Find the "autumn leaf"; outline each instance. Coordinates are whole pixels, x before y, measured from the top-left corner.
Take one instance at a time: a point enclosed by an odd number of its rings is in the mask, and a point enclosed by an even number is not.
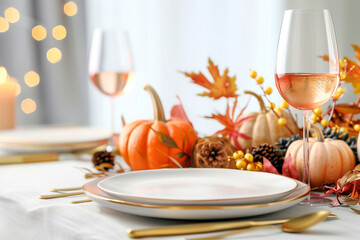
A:
[[[356,45],[353,44],[352,46],[354,50],[357,54],[356,56],[355,56],[358,61],[360,61],[360,46]]]
[[[209,64],[207,68],[213,78],[213,82],[210,82],[200,71],[198,74],[194,73],[185,73],[185,75],[191,78],[194,83],[205,88],[210,91],[197,94],[200,96],[205,96],[213,98],[218,99],[222,97],[229,98],[236,98],[237,96],[236,92],[237,88],[235,81],[237,80],[235,76],[231,77],[227,75],[229,71],[227,67],[221,76],[219,71],[218,66],[214,65],[214,64],[210,58],[208,59]]]
[[[171,110],[171,118],[177,118],[181,119],[187,123],[193,128],[194,128],[192,123],[189,119],[185,111],[182,103],[180,98],[177,95],[178,101],[179,99],[179,104],[173,106]]]
[[[155,130],[156,129],[151,128],[157,136],[160,141],[160,142],[169,147],[174,148],[178,148],[177,144],[176,143],[170,136],[166,134]]]
[[[337,104],[335,107],[335,109],[336,111],[345,115],[348,114],[354,114],[352,115],[360,114],[360,107],[355,105],[356,104]]]
[[[224,128],[223,129],[216,132],[215,135],[220,135],[224,137],[227,137],[234,142],[236,148],[238,149],[242,149],[242,147],[239,142],[238,138],[250,139],[252,138],[238,131],[238,129],[240,124],[241,124],[245,121],[255,116],[252,116],[242,117],[242,115],[248,104],[248,102],[245,106],[236,117],[235,114],[235,110],[237,106],[237,98],[233,104],[233,108],[230,112],[230,107],[228,103],[227,105],[225,114],[213,114],[210,116],[205,117],[217,120],[218,122],[224,126]]]

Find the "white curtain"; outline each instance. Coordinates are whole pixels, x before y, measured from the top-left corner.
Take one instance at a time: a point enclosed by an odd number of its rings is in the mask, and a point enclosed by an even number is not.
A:
[[[78,13],[74,16],[70,17],[64,14],[64,5],[68,0],[19,0],[15,1],[9,0],[0,0],[0,16],[4,17],[4,11],[10,7],[16,8],[20,14],[20,20],[16,23],[11,23],[8,31],[0,34],[0,66],[4,66],[12,77],[16,78],[21,87],[21,93],[17,98],[17,125],[60,124],[68,124],[83,125],[88,123],[88,99],[86,65],[86,37],[84,1],[76,1],[78,8]],[[24,81],[24,75],[29,71],[36,71],[40,77],[40,82],[38,86],[29,88]],[[21,101],[27,98],[35,100],[37,107],[36,111],[27,115],[20,110]],[[46,59],[47,50],[56,47],[62,51],[62,60],[54,65]],[[67,35],[65,39],[59,41],[52,38],[52,28],[58,25],[63,25],[67,30]],[[41,41],[36,41],[32,36],[32,28],[41,24],[47,31],[47,37]]]
[[[274,93],[271,97],[274,102],[279,104],[281,99],[274,86],[274,68],[277,43],[284,9],[293,8],[329,8],[332,12],[338,39],[340,56],[348,56],[354,59],[354,52],[349,44],[360,44],[360,33],[356,27],[360,20],[358,12],[360,8],[360,1],[354,0],[339,1],[335,0],[305,0],[301,1],[271,0],[138,0],[110,0],[106,1],[90,0],[87,3],[88,34],[96,27],[104,27],[121,28],[129,31],[136,68],[136,80],[132,89],[117,100],[118,128],[120,128],[120,114],[124,115],[127,122],[137,119],[152,118],[152,107],[148,96],[142,89],[142,85],[149,83],[156,89],[162,99],[167,116],[169,116],[170,108],[177,103],[176,94],[182,99],[185,109],[196,128],[201,134],[211,134],[222,127],[214,121],[202,117],[217,112],[225,113],[225,101],[215,101],[195,95],[205,90],[190,82],[181,72],[188,71],[202,71],[206,76],[211,77],[206,69],[208,56],[218,65],[222,71],[229,66],[231,76],[236,74],[239,93],[245,90],[260,91],[254,80],[248,76],[249,67],[253,69],[265,78],[265,85],[274,87]],[[109,101],[90,85],[90,104],[91,124],[102,125],[108,122]],[[256,111],[260,108],[253,98],[248,107],[248,111]],[[348,91],[348,102],[353,96],[351,87],[347,85]],[[240,105],[244,106],[248,98],[242,95]],[[104,114],[99,115],[99,106],[107,106],[102,110]]]

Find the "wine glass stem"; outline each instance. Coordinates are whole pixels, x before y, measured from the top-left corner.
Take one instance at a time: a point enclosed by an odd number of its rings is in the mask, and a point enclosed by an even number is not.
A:
[[[113,96],[111,96],[111,131],[112,135],[115,134],[115,97]]]
[[[304,112],[303,110],[303,155],[304,163],[303,172],[303,176],[302,181],[310,186],[310,178],[309,159],[309,134],[310,126],[309,115],[309,111],[305,110]]]
[[[111,120],[111,135],[108,141],[108,145],[107,145],[106,149],[108,152],[112,152],[113,151],[115,147],[115,143],[114,143],[113,139],[115,132],[115,97],[113,96],[111,96],[111,110],[110,108],[111,114],[110,112]]]

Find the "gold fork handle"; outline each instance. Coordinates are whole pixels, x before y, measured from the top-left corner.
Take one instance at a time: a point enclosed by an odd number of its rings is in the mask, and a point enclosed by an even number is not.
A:
[[[42,195],[39,196],[40,199],[50,199],[55,198],[66,197],[68,196],[81,195],[85,193],[82,191],[78,191],[80,192],[63,193],[59,194]]]
[[[225,237],[234,235],[247,232],[261,229],[266,228],[280,228],[280,227],[273,225],[267,225],[265,226],[257,226],[243,229],[230,232],[222,234],[214,235],[206,237],[194,238],[187,238],[183,240],[206,240],[219,239]]]
[[[289,219],[278,219],[276,220],[252,221],[241,221],[219,222],[206,223],[192,224],[187,224],[174,226],[156,227],[157,228],[139,229],[135,230],[131,229],[128,230],[128,236],[131,238],[156,237],[154,236],[167,236],[189,234],[212,232],[227,230],[233,229],[246,228],[254,226],[276,224],[285,223]]]

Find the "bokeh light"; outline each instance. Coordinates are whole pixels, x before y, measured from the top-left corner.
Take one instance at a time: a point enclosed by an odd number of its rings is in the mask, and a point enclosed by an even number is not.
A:
[[[12,78],[12,79],[15,83],[16,91],[15,95],[16,93],[16,96],[20,95],[21,91],[21,87],[19,83],[17,82],[15,78]]]
[[[52,63],[56,63],[60,61],[62,57],[62,53],[61,52],[58,48],[55,47],[50,49],[47,52],[47,57],[48,61]]]
[[[7,79],[8,78],[8,74],[6,68],[2,66],[0,68],[0,83],[4,83]]]
[[[32,71],[30,71],[25,74],[24,79],[25,83],[30,87],[34,87],[38,85],[40,81],[40,77],[39,76],[36,72]]]
[[[0,33],[5,32],[9,29],[9,24],[7,20],[5,18],[1,17],[0,18]]]
[[[35,110],[36,112],[36,102],[30,98],[27,98],[23,100],[21,104],[21,108],[24,113],[29,114],[34,112]]]
[[[69,16],[74,16],[77,12],[77,6],[75,2],[71,1],[69,2],[67,2],[64,6],[64,13]]]
[[[53,37],[57,40],[61,40],[65,38],[67,34],[67,31],[65,27],[61,25],[59,25],[57,26],[52,29],[52,33]]]
[[[6,9],[4,13],[5,14],[5,18],[6,18],[8,22],[13,23],[14,23],[18,22],[20,18],[20,14],[18,10],[17,9],[13,7],[10,7]]]
[[[32,31],[32,35],[35,40],[40,41],[46,38],[47,34],[46,30],[43,26],[39,25],[38,25],[34,27],[33,27]]]

